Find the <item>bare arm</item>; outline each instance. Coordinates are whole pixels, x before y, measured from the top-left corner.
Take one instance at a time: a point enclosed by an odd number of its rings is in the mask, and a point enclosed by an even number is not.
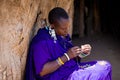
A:
[[[60,66],[57,62],[56,60],[49,62],[45,64],[41,72],[40,71],[40,76],[43,76],[53,72],[57,70]],[[70,58],[71,59],[77,56],[78,56],[78,55],[80,52],[80,48],[76,46],[77,47],[73,47],[69,50],[68,51],[67,53]],[[67,60],[66,56],[64,55],[61,57],[60,57],[63,62],[65,63]]]
[[[40,76],[44,76],[45,75],[53,72],[57,70],[60,66],[56,61],[56,60],[49,62],[45,64],[41,72],[40,71]],[[65,63],[67,61],[67,57],[66,59],[65,55],[61,56],[63,57],[60,57],[63,62]]]

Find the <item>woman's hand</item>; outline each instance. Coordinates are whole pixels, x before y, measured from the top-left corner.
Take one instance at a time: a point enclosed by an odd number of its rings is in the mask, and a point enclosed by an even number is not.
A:
[[[70,58],[70,59],[75,57],[79,55],[81,52],[81,48],[77,46],[70,48],[67,53]]]
[[[79,54],[83,53],[87,53],[85,54],[89,55],[91,51],[91,47],[90,44],[84,44],[86,45],[81,45],[81,48],[77,46],[73,47],[70,49],[69,49],[67,53],[70,58],[73,58],[79,56]]]
[[[81,45],[81,50],[83,53],[90,54],[91,50],[91,48],[90,44],[84,44],[86,45]]]
[[[79,55],[80,58],[83,58],[89,55],[91,51],[91,46],[88,44],[84,44],[86,45],[81,45],[81,53]]]

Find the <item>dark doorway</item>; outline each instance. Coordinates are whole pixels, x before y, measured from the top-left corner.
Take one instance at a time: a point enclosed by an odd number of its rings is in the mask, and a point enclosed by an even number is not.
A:
[[[119,8],[120,6],[118,1],[114,0],[84,0],[84,5],[85,9],[83,10],[84,14],[84,20],[83,18],[84,24],[84,36],[88,36],[92,34],[92,35],[96,34],[96,25],[95,26],[96,22],[97,18],[95,20],[95,17],[99,17],[99,21],[98,19],[97,23],[99,23],[98,26],[97,26],[99,30],[97,32],[100,32],[102,34],[108,34],[118,38],[120,37],[119,31],[120,33],[120,15]],[[80,9],[80,1],[82,0],[74,0],[74,12],[73,27],[73,36],[78,36],[80,35],[79,31],[80,33],[80,12],[81,14]],[[96,8],[98,12],[98,15],[94,14],[96,13],[95,10]],[[87,6],[87,10],[86,8]],[[97,6],[94,6],[95,5]]]

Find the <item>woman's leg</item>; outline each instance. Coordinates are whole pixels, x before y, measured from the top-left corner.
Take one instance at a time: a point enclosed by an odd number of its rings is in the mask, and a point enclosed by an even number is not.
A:
[[[111,76],[112,68],[110,63],[106,61],[93,61],[89,62],[85,62],[80,64],[80,69],[76,70],[69,76],[68,80],[111,80]]]

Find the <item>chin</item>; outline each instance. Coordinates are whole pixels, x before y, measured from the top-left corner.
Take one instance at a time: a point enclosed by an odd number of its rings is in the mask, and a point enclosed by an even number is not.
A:
[[[68,35],[66,34],[62,35],[65,37]]]
[[[60,36],[66,37],[68,34],[60,34]]]

